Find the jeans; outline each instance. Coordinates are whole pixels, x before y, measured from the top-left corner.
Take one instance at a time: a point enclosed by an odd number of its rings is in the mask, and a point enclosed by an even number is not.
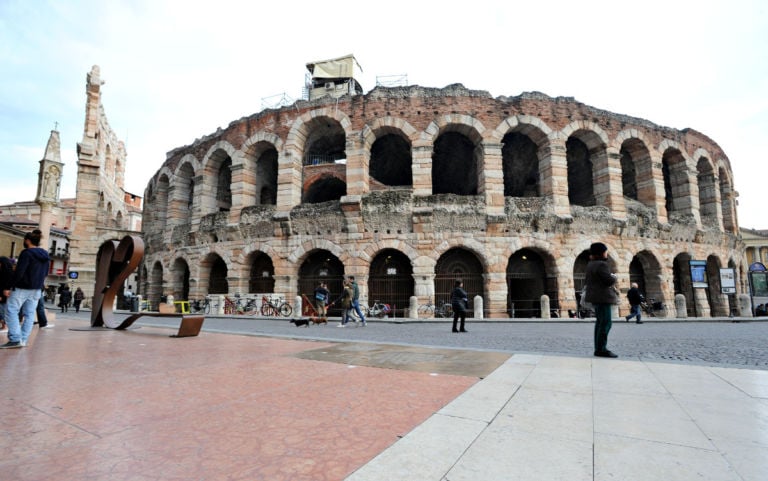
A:
[[[47,326],[48,322],[47,321],[47,317],[46,313],[44,300],[44,296],[41,295],[38,301],[37,305],[36,310],[38,325],[41,328]]]
[[[352,307],[362,322],[365,323],[365,318],[362,312],[359,304],[359,300],[356,299],[352,301]]]
[[[641,312],[640,305],[631,305],[630,314],[630,315],[626,317],[627,322],[635,316],[637,321],[641,321]]]
[[[40,289],[17,289],[11,291],[11,295],[8,299],[6,309],[6,320],[8,328],[8,338],[10,342],[27,341],[32,330],[35,319],[35,313],[41,293]],[[20,311],[24,317],[23,325],[20,325],[19,317]]]

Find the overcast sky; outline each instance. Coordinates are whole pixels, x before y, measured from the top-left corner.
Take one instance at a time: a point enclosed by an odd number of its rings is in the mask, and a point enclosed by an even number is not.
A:
[[[83,134],[86,75],[94,64],[101,66],[103,104],[110,124],[127,147],[126,190],[141,195],[168,152],[262,109],[262,98],[283,94],[299,99],[308,62],[353,53],[364,70],[361,81],[366,92],[374,87],[376,76],[406,74],[409,83],[434,88],[456,83],[497,96],[539,91],[551,96],[569,96],[594,107],[649,120],[661,126],[698,129],[719,144],[731,161],[739,198],[739,224],[746,228],[768,228],[764,196],[768,191],[768,2],[753,0],[538,1],[532,2],[474,0],[470,2],[391,0],[384,2],[314,2],[285,0],[277,2],[122,0],[81,1],[0,0],[0,204],[35,199],[37,174],[49,134],[57,121],[65,166],[61,197],[74,197],[77,168],[75,149]]]

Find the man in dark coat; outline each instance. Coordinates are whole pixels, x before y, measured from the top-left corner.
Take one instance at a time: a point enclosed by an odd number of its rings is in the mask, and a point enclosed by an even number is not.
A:
[[[10,289],[4,293],[8,297],[6,315],[6,320],[8,328],[8,342],[0,346],[2,349],[25,347],[35,321],[35,312],[48,271],[50,261],[47,250],[39,247],[43,233],[37,229],[26,234],[24,238],[24,250],[20,253]],[[20,326],[19,315],[23,311],[24,321]]]
[[[616,354],[607,349],[607,338],[612,325],[612,306],[618,303],[618,297],[614,286],[617,280],[616,275],[611,273],[607,260],[608,254],[606,245],[597,241],[590,246],[590,260],[586,269],[586,301],[593,304],[596,318],[594,334],[595,356],[615,358]]]
[[[631,287],[627,294],[627,298],[630,304],[631,309],[629,315],[624,318],[627,322],[634,317],[636,318],[636,323],[642,325],[640,304],[643,302],[644,298],[640,291],[637,283],[631,283]]]

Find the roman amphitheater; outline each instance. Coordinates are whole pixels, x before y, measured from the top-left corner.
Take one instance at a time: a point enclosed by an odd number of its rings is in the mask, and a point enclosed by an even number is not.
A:
[[[324,279],[338,296],[343,275],[356,276],[364,302],[389,302],[398,318],[418,316],[409,306],[445,302],[455,278],[462,278],[476,311],[489,318],[564,316],[576,307],[591,242],[604,241],[624,293],[636,281],[647,296],[673,306],[676,294],[684,295],[688,317],[728,316],[736,301],[721,291],[720,268],[734,268],[737,294],[747,292],[744,248],[739,236],[733,175],[728,158],[714,140],[692,129],[679,130],[589,106],[568,97],[552,97],[536,92],[501,98],[457,84],[438,89],[415,86],[377,87],[363,94],[352,81],[339,95],[315,96],[233,121],[229,126],[172,151],[146,187],[143,227],[146,245],[142,290],[154,303],[169,293],[176,299],[199,299],[211,294],[248,296],[274,292],[289,299],[311,293],[316,283]],[[705,287],[691,275],[691,260],[703,265]],[[548,296],[551,312],[541,312],[542,295]],[[334,90],[334,82],[317,83],[310,87]]]

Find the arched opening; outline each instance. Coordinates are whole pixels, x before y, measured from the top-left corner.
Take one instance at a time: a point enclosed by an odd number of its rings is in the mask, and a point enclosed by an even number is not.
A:
[[[336,300],[341,294],[345,271],[344,266],[336,256],[327,250],[315,250],[309,253],[299,268],[298,286],[299,292],[305,294],[311,299],[313,299],[312,294],[318,283],[323,282],[327,283],[331,301]],[[336,316],[340,315],[340,307],[337,303],[332,310]]]
[[[266,254],[262,252],[255,252],[250,255],[250,271],[248,293],[274,293],[274,267],[272,259]]]
[[[311,120],[307,124],[307,139],[305,144],[304,165],[316,165],[336,162],[346,158],[345,150],[346,146],[346,134],[340,123],[334,119],[327,117],[319,117]]]
[[[256,165],[256,189],[260,205],[276,205],[277,199],[278,165],[278,153],[276,149],[271,146],[259,156]]]
[[[228,155],[221,163],[217,175],[216,204],[219,212],[231,210],[232,200],[231,186],[232,180],[232,172],[231,174],[232,160]]]
[[[690,262],[691,258],[688,253],[680,253],[673,259],[673,282],[675,295],[680,294],[685,295],[687,315],[694,317],[696,316],[696,311],[693,294],[693,287],[690,269]]]
[[[194,178],[195,174],[191,164],[186,162],[179,170],[175,183],[176,197],[181,205],[179,211],[181,215],[179,219],[179,224],[190,224],[192,219],[193,211],[193,207],[195,192]]]
[[[412,156],[410,143],[400,135],[392,133],[388,133],[376,139],[371,148],[370,169],[370,176],[377,181],[388,186],[412,186]]]
[[[414,295],[414,284],[412,266],[409,258],[401,252],[394,249],[384,249],[375,256],[371,263],[368,281],[369,295],[369,304],[377,300],[390,305],[393,310],[392,316],[402,317],[404,310],[409,307],[410,297]]]
[[[574,137],[570,137],[566,143],[566,150],[568,181],[568,187],[569,203],[573,205],[586,206],[594,206],[596,203],[594,192],[593,179],[593,163],[588,146],[581,139]]]
[[[540,195],[539,184],[539,170],[538,147],[527,135],[511,131],[502,138],[502,158],[504,182],[504,195],[514,197],[535,197]]]
[[[511,318],[536,318],[541,317],[541,296],[545,294],[550,297],[550,309],[559,311],[557,292],[557,278],[553,275],[548,275],[547,264],[540,254],[531,249],[525,248],[516,252],[510,257],[506,271],[508,292],[507,309]]]
[[[679,150],[673,149],[668,149],[663,153],[662,164],[662,172],[664,181],[665,195],[665,206],[669,217],[671,217],[677,214],[683,214],[686,206],[685,198],[688,194],[688,186],[687,170],[685,160]]]
[[[208,255],[201,265],[201,273],[207,273],[208,281],[208,286],[207,290],[208,294],[228,294],[229,291],[227,278],[228,274],[228,269],[226,263],[218,254],[213,253]]]
[[[318,203],[336,200],[340,200],[342,196],[346,195],[346,184],[335,176],[329,175],[325,175],[314,181],[305,189],[302,201],[304,203]]]
[[[733,191],[725,170],[726,169],[721,168],[718,175],[720,183],[721,207],[724,229],[728,232],[736,232],[735,207],[733,196]]]
[[[630,283],[635,282],[637,283],[641,292],[648,300],[652,299],[657,302],[666,302],[662,289],[661,274],[661,265],[653,254],[647,251],[643,251],[636,254],[632,259],[629,266]]]
[[[459,279],[463,281],[465,289],[469,296],[470,312],[472,308],[473,298],[478,295],[486,299],[484,288],[482,264],[474,253],[464,248],[452,248],[439,257],[435,267],[435,304],[440,305],[445,299],[448,303],[455,280]]]
[[[466,136],[457,132],[445,132],[438,137],[434,144],[434,149],[432,157],[432,190],[434,194],[478,195],[478,160],[476,156],[476,145]]]
[[[701,222],[703,226],[714,228],[719,227],[718,223],[717,206],[717,184],[715,179],[713,167],[707,158],[701,157],[697,164],[697,180],[699,191],[699,205]]]
[[[707,297],[712,317],[719,317],[728,316],[729,312],[726,298],[722,293],[720,278],[720,269],[722,265],[719,258],[714,255],[710,255],[707,259],[706,267],[707,279]]]
[[[160,262],[155,262],[152,267],[147,295],[153,309],[156,310],[161,300],[161,296],[163,296],[163,268]]]
[[[190,271],[187,262],[183,259],[180,258],[175,260],[171,268],[171,284],[170,289],[173,295],[176,300],[189,300],[190,288]]]

